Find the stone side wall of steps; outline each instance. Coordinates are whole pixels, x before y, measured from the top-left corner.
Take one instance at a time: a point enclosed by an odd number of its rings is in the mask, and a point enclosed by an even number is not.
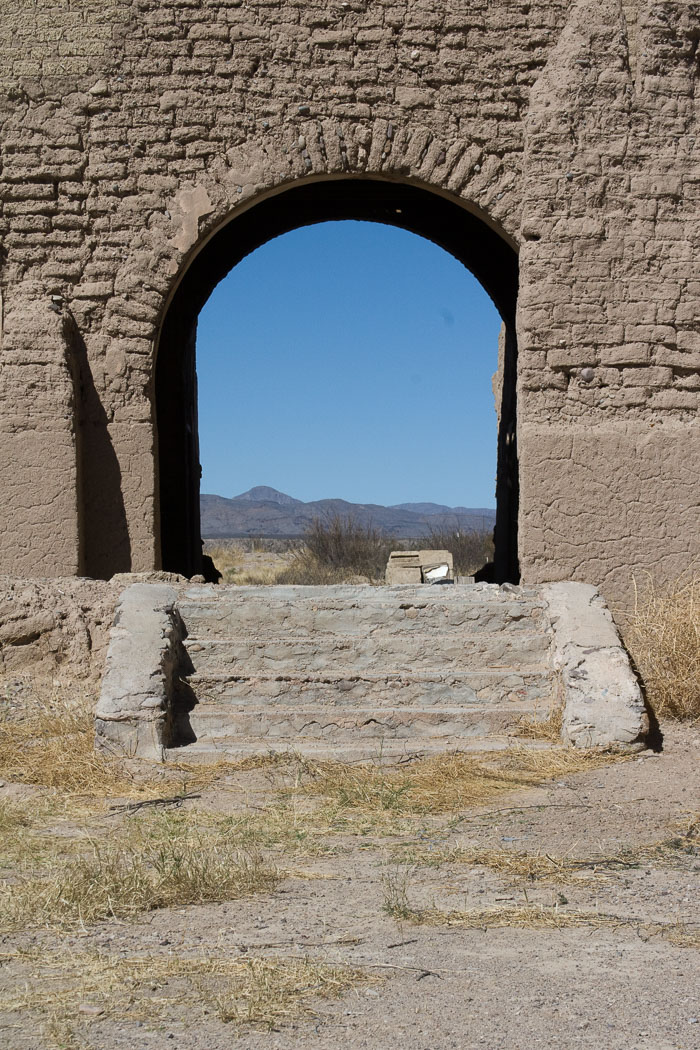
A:
[[[564,704],[562,736],[576,745],[639,745],[647,729],[643,700],[610,614],[593,586],[563,583],[530,588],[482,584],[429,586],[241,587],[134,585],[123,594],[115,622],[97,715],[97,742],[136,755],[207,760],[273,750],[288,750],[353,758],[450,748],[507,747],[522,718],[547,717],[555,704]]]

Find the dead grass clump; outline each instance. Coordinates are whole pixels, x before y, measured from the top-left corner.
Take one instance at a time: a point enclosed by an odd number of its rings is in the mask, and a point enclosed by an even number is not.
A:
[[[222,826],[198,820],[192,813],[158,813],[147,819],[127,823],[108,845],[89,840],[89,850],[76,857],[55,856],[41,873],[4,886],[0,892],[0,921],[5,928],[42,925],[63,926],[96,922],[111,917],[118,918],[160,908],[229,900],[273,889],[281,876],[255,849],[243,850],[224,833]]]
[[[265,753],[237,761],[226,760],[212,765],[171,762],[154,776],[150,769],[146,773],[130,767],[123,756],[111,755],[95,749],[94,710],[84,702],[72,705],[61,695],[52,702],[34,706],[23,719],[0,719],[0,776],[9,781],[52,789],[66,796],[76,796],[102,802],[109,798],[128,798],[143,799],[169,788],[184,792],[206,787],[236,772],[290,763],[296,757],[290,754]]]
[[[323,814],[315,810],[303,810],[295,805],[288,805],[283,802],[266,808],[259,812],[246,812],[224,818],[222,824],[242,847],[268,850],[293,856],[316,857],[335,855],[347,848],[331,841],[330,837],[336,830]]]
[[[431,528],[428,537],[422,541],[422,546],[438,550],[447,550],[452,553],[455,573],[459,575],[471,575],[494,558],[493,531],[444,526],[439,528]]]
[[[241,1025],[260,1026],[270,1030],[280,1023],[292,1021],[301,1015],[314,1016],[313,1002],[317,999],[338,998],[353,986],[375,980],[358,969],[316,963],[307,958],[298,960],[250,959],[236,983],[229,981],[228,986],[216,996],[217,1011],[221,1020]]]
[[[603,767],[612,763],[629,761],[634,756],[633,752],[611,746],[603,748],[588,749],[565,746],[542,748],[531,748],[524,746],[514,746],[505,751],[496,754],[495,759],[504,771],[512,771],[522,776],[528,775],[534,784],[539,784],[562,777],[576,774]]]
[[[648,699],[658,717],[692,720],[700,718],[700,575],[685,581],[680,580],[670,588],[659,589],[650,578],[642,591],[635,580],[635,606],[626,638],[629,649],[644,682]]]
[[[500,793],[528,783],[527,778],[488,767],[477,759],[460,753],[449,753],[417,761],[406,768],[369,764],[353,765],[332,761],[304,764],[306,778],[301,780],[300,789],[307,794],[325,796],[341,807],[365,812],[386,811],[396,815],[407,813],[441,813],[484,802]]]
[[[269,751],[250,755],[240,759],[225,759],[210,763],[179,762],[170,761],[163,771],[165,780],[174,780],[182,785],[183,790],[192,791],[202,790],[238,773],[256,770],[273,770],[297,765],[299,758],[298,754],[292,751],[278,752]]]
[[[548,854],[533,854],[507,849],[491,849],[475,847],[454,847],[447,849],[423,849],[410,851],[410,858],[415,863],[423,863],[432,867],[447,864],[464,864],[487,868],[506,878],[531,882],[554,883],[585,881],[611,868],[633,866],[619,858],[590,858],[580,859],[552,856]]]
[[[221,1021],[244,1027],[270,1029],[316,1014],[316,1001],[339,997],[355,985],[378,983],[378,979],[357,969],[318,962],[308,957],[301,959],[228,957],[222,950],[211,956],[143,955],[123,958],[101,953],[72,953],[67,951],[53,954],[24,952],[13,957],[24,972],[16,985],[18,991],[0,1004],[3,1010],[21,1016],[25,1024],[28,1012],[45,1016],[48,1029],[64,1040],[77,1038],[77,1032],[88,1024],[80,1010],[92,1008],[100,1019],[107,1017],[126,1021],[171,1022],[215,1013]],[[50,983],[51,995],[45,993]]]
[[[521,718],[517,725],[516,730],[517,735],[527,739],[552,743],[559,743],[562,737],[563,713],[563,706],[559,703],[555,703],[544,717],[540,717],[539,711],[535,710],[532,715]]]
[[[0,841],[6,836],[15,835],[32,826],[32,816],[30,811],[26,805],[22,805],[17,802],[9,800],[0,800]]]
[[[56,789],[73,794],[96,797],[130,795],[137,787],[136,780],[117,760],[95,750],[94,713],[88,709],[58,703],[54,706],[44,706],[32,711],[26,718],[19,720],[0,719],[0,775],[6,780]],[[145,783],[140,789],[147,790]]]
[[[0,870],[18,864],[25,868],[36,863],[37,858],[47,853],[48,843],[34,832],[38,819],[49,815],[46,808],[37,800],[31,798],[27,800],[0,800]]]
[[[660,841],[632,846],[622,846],[615,855],[594,855],[586,857],[556,856],[549,854],[533,854],[512,849],[492,849],[474,846],[435,847],[431,846],[398,847],[395,852],[401,862],[432,867],[440,867],[447,864],[464,864],[487,868],[505,877],[530,882],[554,883],[587,881],[595,877],[639,868],[652,864],[658,868],[686,870],[700,855],[700,816],[690,813],[684,821],[677,823],[674,834]]]
[[[434,907],[423,909],[410,908],[397,917],[414,924],[437,926],[447,926],[483,930],[506,927],[528,929],[556,929],[586,926],[593,927],[611,926],[616,927],[627,925],[628,920],[595,912],[563,911],[555,906],[530,904],[511,906],[495,906],[491,908],[444,911]]]
[[[700,949],[700,929],[692,929],[685,925],[679,924],[670,925],[661,931],[664,938],[673,944],[679,947],[695,949]]]
[[[510,928],[536,930],[545,929],[549,930],[586,927],[615,929],[632,928],[646,941],[655,935],[679,947],[688,948],[700,948],[700,930],[683,923],[665,923],[647,924],[637,919],[590,911],[575,910],[565,911],[554,905],[525,904],[521,905],[497,906],[489,908],[444,911],[436,907],[424,908],[413,908],[399,897],[397,908],[391,896],[387,894],[384,905],[385,911],[399,921],[417,925],[426,925],[440,927],[453,927],[483,931],[498,928]]]
[[[311,795],[321,795],[334,801],[338,806],[365,812],[387,811],[393,814],[439,814],[486,803],[499,794],[542,783],[550,779],[600,766],[627,756],[618,752],[564,748],[538,750],[523,748],[512,748],[485,759],[458,752],[445,753],[419,760],[406,766],[384,766],[380,764],[353,765],[332,761],[303,764],[299,790]]]

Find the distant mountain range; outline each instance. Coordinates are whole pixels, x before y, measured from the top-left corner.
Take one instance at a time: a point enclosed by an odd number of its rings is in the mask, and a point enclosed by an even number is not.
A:
[[[390,506],[351,503],[341,499],[328,499],[304,502],[267,486],[257,486],[233,498],[207,494],[200,495],[201,527],[203,538],[220,538],[254,536],[277,537],[294,537],[302,534],[315,518],[323,519],[336,515],[347,516],[364,525],[371,524],[386,534],[402,538],[418,538],[429,534],[431,530],[447,526],[470,530],[491,530],[495,522],[495,510],[491,508],[450,507],[432,503],[409,503]]]

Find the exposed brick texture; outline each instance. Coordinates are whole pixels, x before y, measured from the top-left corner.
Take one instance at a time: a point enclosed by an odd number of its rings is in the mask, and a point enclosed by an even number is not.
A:
[[[0,571],[57,575],[84,571],[100,525],[101,477],[118,478],[119,498],[110,518],[124,525],[104,540],[114,558],[99,571],[147,570],[159,564],[159,523],[153,382],[157,337],[171,293],[211,233],[262,198],[301,181],[342,175],[399,178],[452,198],[480,216],[519,252],[518,344],[518,439],[520,463],[520,564],[525,581],[574,578],[601,584],[608,598],[621,594],[641,567],[673,576],[698,549],[700,350],[700,163],[697,143],[699,2],[456,0],[249,0],[4,0],[0,52],[0,225],[3,325],[0,358]]]

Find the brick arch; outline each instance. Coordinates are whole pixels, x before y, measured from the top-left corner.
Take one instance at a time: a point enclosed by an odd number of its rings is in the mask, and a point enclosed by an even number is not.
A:
[[[518,285],[517,254],[511,241],[456,196],[405,178],[336,177],[304,178],[280,192],[260,196],[251,206],[236,210],[227,221],[217,220],[214,206],[209,214],[209,229],[195,248],[170,300],[161,323],[157,342],[154,381],[157,493],[156,530],[160,537],[162,568],[191,575],[200,569],[199,482],[195,357],[196,324],[199,312],[216,285],[242,258],[273,237],[302,226],[336,219],[361,219],[399,226],[433,241],[453,255],[475,274],[495,303],[505,323],[499,415],[496,550],[498,579],[517,581],[519,576],[517,537],[518,497],[518,471],[516,433],[516,393],[517,351],[515,320]],[[197,210],[205,198],[192,202]]]

